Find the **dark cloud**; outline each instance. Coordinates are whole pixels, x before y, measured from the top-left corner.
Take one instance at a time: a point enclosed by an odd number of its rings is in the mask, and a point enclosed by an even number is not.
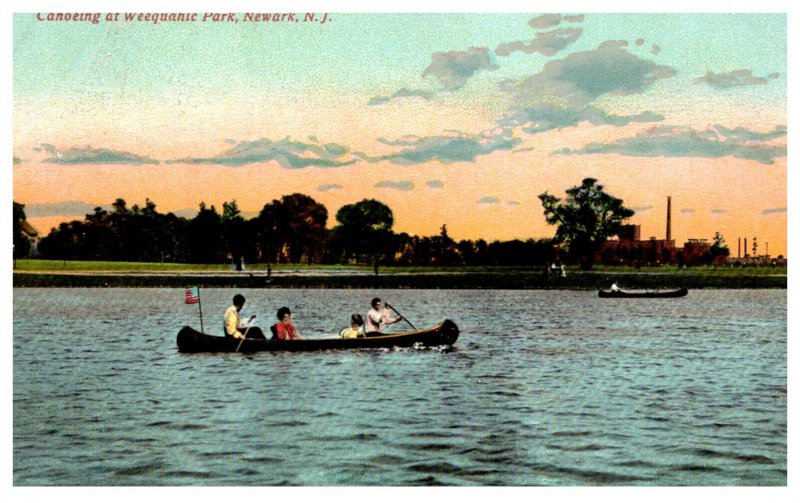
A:
[[[723,209],[717,209],[719,208],[710,210],[710,213],[714,215],[719,215],[728,213],[727,212],[727,210]]]
[[[159,161],[127,152],[116,151],[108,149],[95,149],[90,146],[83,148],[75,148],[64,150],[60,150],[50,144],[42,144],[38,151],[44,151],[53,156],[42,161],[48,163],[75,165],[117,164],[126,165],[159,164]]]
[[[653,44],[650,52],[652,53],[650,54],[656,55],[660,53],[661,49],[661,48],[659,45]]]
[[[768,78],[752,76],[752,70],[741,69],[725,73],[716,73],[710,70],[702,77],[696,78],[695,81],[700,82],[704,82],[713,87],[723,89],[734,87],[738,87],[764,85],[768,83]]]
[[[404,191],[410,191],[414,189],[414,183],[409,181],[394,181],[384,180],[386,181],[381,181],[374,185],[374,187],[379,188],[386,188]]]
[[[583,22],[585,17],[582,13],[577,15],[565,15],[563,19],[568,22],[572,23],[576,23]]]
[[[518,41],[507,43],[503,43],[498,46],[495,52],[498,56],[507,56],[515,52],[523,52],[528,54],[539,53],[546,56],[553,56],[571,44],[577,41],[582,34],[582,28],[569,28],[565,29],[559,29],[547,32],[540,32],[536,34],[534,40],[528,44]]]
[[[587,121],[594,125],[605,125],[622,126],[632,123],[658,122],[663,120],[664,116],[648,111],[629,116],[612,115],[592,106],[577,107],[573,108],[563,107],[547,103],[539,103],[526,106],[518,106],[508,111],[504,117],[499,120],[499,125],[506,127],[521,127],[526,133],[533,134],[551,130],[575,126],[582,122]]]
[[[695,210],[691,208],[684,208],[680,209],[680,211],[681,214],[691,214],[695,213]]]
[[[510,150],[522,141],[513,137],[510,130],[503,130],[502,132],[471,135],[464,133],[420,138],[413,137],[395,141],[379,139],[384,145],[404,147],[394,153],[376,157],[370,157],[360,153],[362,157],[370,162],[377,162],[386,160],[399,165],[410,165],[419,164],[434,160],[447,164],[457,162],[474,162],[479,156],[486,155],[498,150]]]
[[[321,185],[316,189],[320,192],[326,192],[334,190],[338,190],[343,188],[343,186],[338,184],[328,184],[324,185]]]
[[[265,139],[248,142],[240,142],[232,148],[215,157],[205,158],[186,158],[167,161],[168,164],[177,163],[213,165],[222,165],[236,167],[256,163],[275,161],[281,166],[289,169],[312,167],[338,167],[352,164],[357,161],[350,156],[350,148],[341,145],[332,143],[324,144],[314,141],[313,136],[308,139],[314,143],[307,143],[291,140],[287,137],[277,142]]]
[[[376,96],[370,99],[367,104],[369,106],[381,105],[396,99],[413,98],[421,98],[425,100],[429,100],[433,98],[433,93],[419,90],[411,90],[403,88],[389,96]]]
[[[649,211],[653,209],[654,208],[651,204],[651,206],[640,207],[636,207],[630,208],[637,213],[639,213]]]
[[[439,180],[430,180],[426,182],[426,185],[431,188],[438,189],[445,187],[443,181]]]
[[[687,127],[665,126],[656,126],[640,133],[635,137],[622,139],[613,143],[592,143],[579,150],[561,149],[553,154],[589,154],[612,153],[628,156],[653,157],[693,157],[716,158],[729,156],[756,161],[763,164],[773,164],[775,158],[786,156],[786,146],[760,143],[786,136],[786,127],[777,127],[772,132],[762,133],[750,131],[743,128],[730,129],[719,126],[702,131]]]
[[[507,205],[512,206],[518,206],[520,203],[518,201],[512,200],[508,200],[506,203]]]
[[[491,205],[495,205],[500,203],[500,199],[496,197],[492,196],[485,196],[487,197],[483,197],[477,201],[478,206],[479,205],[484,205],[486,206]]]
[[[85,216],[83,215],[94,213],[94,208],[103,206],[82,201],[62,201],[64,202],[50,203],[26,204],[25,211],[27,217],[73,216]]]
[[[521,104],[533,102],[539,104],[544,96],[551,101],[555,100],[568,108],[580,108],[603,96],[623,96],[643,93],[656,81],[674,76],[676,72],[672,67],[661,65],[640,58],[626,51],[627,41],[609,41],[601,44],[596,50],[573,53],[562,59],[548,62],[538,74],[516,82],[510,81],[503,82],[500,89],[511,93],[516,102]]]
[[[788,208],[784,207],[782,208],[778,208],[766,209],[761,212],[761,214],[766,216],[778,214],[785,214],[787,213],[787,209]]]
[[[440,52],[432,54],[432,63],[422,72],[422,77],[432,76],[436,78],[443,87],[448,90],[457,90],[464,86],[469,79],[477,72],[482,70],[491,71],[497,70],[499,67],[491,62],[488,49],[484,47],[472,47],[465,51]]]

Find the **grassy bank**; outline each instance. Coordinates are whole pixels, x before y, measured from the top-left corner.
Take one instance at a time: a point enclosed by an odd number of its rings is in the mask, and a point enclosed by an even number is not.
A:
[[[377,276],[369,267],[330,266],[274,265],[268,275],[266,266],[251,267],[245,272],[233,272],[226,265],[160,264],[19,260],[13,276],[14,287],[184,287],[188,286],[256,288],[356,288],[379,289],[393,288],[426,289],[602,289],[615,282],[624,288],[644,288],[651,289],[685,287],[692,289],[701,288],[787,288],[786,268],[705,268],[681,269],[664,267],[656,268],[601,268],[586,272],[569,269],[565,278],[545,273],[541,268],[508,267],[412,268],[381,268]]]

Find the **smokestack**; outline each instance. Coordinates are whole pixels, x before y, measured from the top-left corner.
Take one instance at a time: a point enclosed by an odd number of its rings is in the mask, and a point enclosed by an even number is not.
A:
[[[672,240],[671,233],[671,196],[668,196],[667,201],[667,213],[666,236],[666,241],[669,242]]]
[[[744,251],[745,255],[743,256],[747,257],[748,256],[747,249],[747,238],[744,238]]]
[[[737,258],[741,258],[741,237],[739,237],[738,240],[737,257]]]

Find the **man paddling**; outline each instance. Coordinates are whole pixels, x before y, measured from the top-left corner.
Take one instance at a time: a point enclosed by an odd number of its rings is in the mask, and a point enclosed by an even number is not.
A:
[[[244,339],[246,335],[247,339],[266,339],[262,331],[257,327],[250,327],[249,325],[256,316],[254,315],[244,322],[241,320],[240,313],[246,301],[245,297],[240,294],[236,294],[233,298],[233,305],[228,308],[224,314],[224,330],[226,338]]]
[[[387,325],[395,323],[403,319],[403,318],[398,312],[398,317],[393,318],[389,309],[384,308],[382,300],[379,298],[373,298],[371,304],[372,308],[368,311],[366,319],[366,332],[382,332]]]

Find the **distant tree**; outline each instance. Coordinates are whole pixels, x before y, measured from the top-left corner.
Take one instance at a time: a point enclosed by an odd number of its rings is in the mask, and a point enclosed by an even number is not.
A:
[[[730,255],[730,251],[721,233],[716,232],[714,236],[713,241],[709,249],[712,264],[713,263],[721,263]]]
[[[31,244],[27,237],[22,232],[22,222],[26,220],[26,215],[24,209],[24,204],[18,203],[14,200],[13,205],[13,258],[22,258],[27,257],[30,251]]]
[[[257,245],[263,256],[268,262],[283,262],[298,263],[302,261],[313,263],[321,257],[327,237],[327,225],[328,212],[326,208],[309,196],[298,193],[283,196],[280,200],[274,200],[264,206],[256,220],[255,229],[257,236]]]
[[[199,263],[221,263],[225,257],[222,225],[221,218],[214,205],[207,209],[205,202],[200,202],[198,214],[188,222],[185,248],[187,253],[187,258],[190,262]]]
[[[372,264],[385,259],[394,252],[392,227],[393,223],[393,214],[390,208],[383,203],[373,199],[365,199],[356,203],[343,206],[338,211],[335,218],[340,223],[333,228],[332,232],[337,248],[342,252],[342,261],[346,262],[354,258],[357,262],[366,260]]]
[[[623,201],[605,192],[603,185],[598,185],[596,179],[585,178],[580,185],[568,189],[566,199],[562,200],[546,192],[538,195],[544,208],[544,214],[548,224],[558,226],[555,237],[556,242],[566,242],[570,252],[578,261],[582,269],[587,270],[592,268],[595,255],[607,239],[618,234],[621,226],[624,221],[634,215],[634,211],[623,206]]]

